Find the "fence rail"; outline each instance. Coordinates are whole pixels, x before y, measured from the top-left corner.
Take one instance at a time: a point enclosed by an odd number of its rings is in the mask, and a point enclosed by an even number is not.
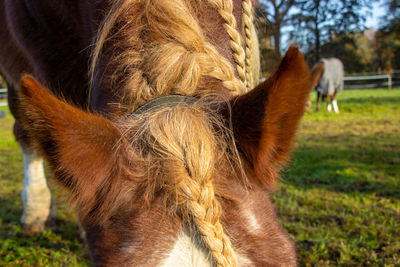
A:
[[[390,79],[391,77],[391,75],[373,75],[369,76],[348,76],[344,77],[344,81],[362,80],[366,80],[383,79]]]
[[[0,100],[2,100],[2,95],[4,95],[4,97],[7,93],[7,88],[0,88]],[[0,101],[0,107],[6,106],[8,105],[7,101]]]
[[[376,73],[369,73],[365,75],[359,74],[353,74],[345,76],[344,78],[345,86],[344,84],[345,89],[366,88],[381,88],[385,87],[389,88],[396,87],[400,86],[400,71],[395,71],[390,74],[386,74]],[[0,100],[6,99],[7,88],[0,88]],[[0,101],[0,106],[7,106],[7,101]],[[265,77],[259,80],[261,82],[265,80]],[[363,81],[367,81],[367,83],[363,83]]]
[[[398,84],[393,84],[393,78],[397,79],[397,77],[391,77],[393,76],[389,74],[386,74],[382,75],[368,75],[352,76],[348,76],[344,77],[345,87],[345,88],[349,89],[354,88],[369,88],[386,87],[390,89],[392,88],[392,86]],[[360,81],[368,81],[368,83],[363,83]],[[380,82],[379,81],[379,80],[384,80]],[[400,81],[400,77],[398,77],[399,79]]]

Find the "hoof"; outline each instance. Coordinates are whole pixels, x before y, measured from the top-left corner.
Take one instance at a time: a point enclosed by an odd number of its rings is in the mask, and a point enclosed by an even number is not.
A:
[[[45,225],[43,224],[22,224],[22,228],[25,235],[30,236],[32,236],[43,232],[45,228]]]

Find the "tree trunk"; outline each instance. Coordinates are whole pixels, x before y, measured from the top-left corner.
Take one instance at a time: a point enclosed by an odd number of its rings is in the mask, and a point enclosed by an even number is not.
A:
[[[281,29],[280,20],[278,23],[277,20],[274,26],[274,49],[276,58],[280,59],[281,58],[280,45],[281,33]]]
[[[315,39],[315,62],[318,62],[320,59],[320,32],[318,27],[316,24]]]
[[[316,13],[314,22],[315,26],[315,62],[319,62],[317,61],[320,60],[320,38],[319,19],[319,15],[320,1],[318,0],[316,2],[315,9]]]

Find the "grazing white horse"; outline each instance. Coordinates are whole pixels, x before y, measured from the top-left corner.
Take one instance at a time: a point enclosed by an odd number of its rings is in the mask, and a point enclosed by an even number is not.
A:
[[[326,97],[328,101],[327,109],[330,113],[332,110],[332,106],[335,113],[339,113],[339,108],[337,102],[337,98],[338,92],[342,91],[344,87],[344,70],[342,62],[336,58],[329,58],[325,59],[322,59],[314,66],[312,71],[316,74],[313,77],[313,85],[317,91],[316,110],[318,111],[320,108],[320,104]]]

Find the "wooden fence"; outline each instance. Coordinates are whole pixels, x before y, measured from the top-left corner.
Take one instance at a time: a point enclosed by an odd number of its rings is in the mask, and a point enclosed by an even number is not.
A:
[[[346,75],[344,79],[345,85],[344,84],[345,89],[353,89],[357,88],[360,89],[383,88],[387,88],[391,89],[391,88],[400,86],[400,71],[395,71],[391,73],[374,73],[360,74]]]

